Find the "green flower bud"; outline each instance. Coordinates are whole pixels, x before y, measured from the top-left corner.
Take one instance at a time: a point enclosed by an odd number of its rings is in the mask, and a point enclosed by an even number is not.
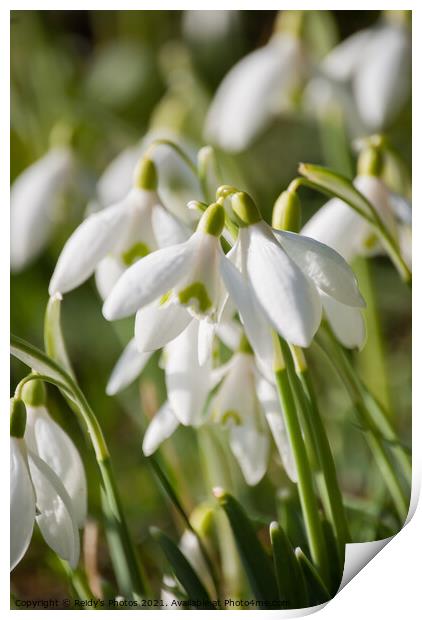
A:
[[[225,199],[226,198],[232,194],[237,193],[238,190],[234,187],[229,185],[222,185],[220,186],[219,186],[216,192],[216,195],[217,199],[221,198]]]
[[[252,225],[261,221],[262,217],[258,208],[250,196],[244,192],[237,192],[231,196],[232,208],[235,214],[240,219],[239,226],[247,226]]]
[[[27,419],[26,408],[24,403],[21,399],[15,398],[10,398],[10,436],[17,438],[21,438],[24,436],[26,425],[26,417]]]
[[[217,203],[211,203],[203,214],[198,224],[197,230],[218,237],[220,236],[223,230],[225,223],[225,211],[223,206]]]
[[[212,529],[214,517],[214,512],[211,506],[205,503],[201,503],[195,508],[191,514],[189,519],[193,527],[197,533],[201,536],[205,538],[209,536],[212,532]]]
[[[287,190],[281,193],[274,205],[272,217],[272,227],[279,230],[285,230],[298,233],[301,228],[301,204],[298,196],[296,192]]]
[[[22,399],[27,406],[33,407],[42,406],[46,404],[46,391],[45,386],[43,381],[34,379],[27,382],[23,385],[21,393]]]
[[[154,162],[150,158],[142,157],[138,163],[135,169],[133,180],[133,184],[135,188],[143,189],[149,191],[156,191],[158,186],[158,179],[157,170]]]
[[[358,160],[357,167],[358,175],[379,177],[381,175],[383,166],[383,155],[380,149],[370,146],[368,147],[363,149],[360,154]]]
[[[274,33],[287,33],[295,37],[300,38],[302,37],[304,26],[305,11],[301,10],[284,10],[279,12],[274,27]]]

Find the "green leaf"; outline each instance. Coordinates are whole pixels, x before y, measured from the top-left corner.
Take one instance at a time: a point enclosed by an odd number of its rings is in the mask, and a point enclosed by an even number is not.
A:
[[[271,601],[277,599],[278,593],[276,582],[270,559],[257,538],[255,530],[251,522],[247,516],[243,508],[231,495],[220,488],[215,488],[214,494],[227,515],[243,565],[247,574],[253,593],[258,600],[265,600],[269,602],[269,607]]]
[[[318,605],[325,602],[329,601],[331,597],[326,587],[316,569],[300,548],[296,548],[295,553],[304,576],[308,592],[310,606]]]
[[[303,574],[300,567],[292,546],[288,538],[283,530],[277,522],[273,522],[270,526],[270,534],[273,551],[273,558],[278,588],[279,596],[281,600],[285,600],[288,604],[287,608],[294,609],[306,607],[309,605],[308,596]]]
[[[365,197],[357,190],[349,179],[324,167],[305,163],[299,164],[299,172],[316,186],[316,188],[330,196],[339,198],[348,204],[364,218],[374,222],[374,209]]]
[[[44,326],[44,344],[46,352],[52,359],[56,361],[74,378],[74,373],[68,356],[61,328],[61,297],[55,295],[49,299],[45,313]]]
[[[343,564],[340,559],[337,542],[334,533],[331,523],[326,519],[322,519],[322,525],[329,557],[329,566],[330,588],[331,594],[334,596],[338,590],[339,585],[340,585],[343,573]]]
[[[175,542],[156,527],[151,528],[151,533],[154,538],[160,545],[178,580],[182,585],[186,592],[189,599],[193,601],[198,601],[197,605],[191,605],[200,609],[214,609],[210,597],[205,587],[189,562],[180,550]]]

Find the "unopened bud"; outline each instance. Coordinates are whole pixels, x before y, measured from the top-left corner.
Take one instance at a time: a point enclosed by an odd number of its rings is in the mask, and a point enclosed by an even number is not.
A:
[[[298,233],[301,228],[301,204],[298,196],[296,192],[287,190],[281,193],[274,205],[272,217],[272,227],[279,230],[284,230]]]

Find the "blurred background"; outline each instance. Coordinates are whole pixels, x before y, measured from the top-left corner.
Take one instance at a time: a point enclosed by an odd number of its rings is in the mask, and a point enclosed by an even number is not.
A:
[[[204,125],[208,107],[222,78],[245,55],[268,42],[278,15],[273,11],[183,12],[179,11],[12,11],[11,66],[12,117],[11,122],[11,181],[47,152],[58,126],[69,128],[75,161],[73,176],[57,202],[53,219],[54,230],[42,252],[22,270],[12,273],[11,298],[11,331],[42,348],[44,311],[48,300],[48,284],[63,243],[85,215],[87,205],[98,200],[97,181],[106,167],[122,150],[138,144],[146,133],[163,129],[180,138],[192,153],[205,144]],[[93,279],[65,297],[62,310],[62,322],[69,353],[81,386],[101,422],[111,450],[124,505],[135,540],[155,563],[157,550],[148,537],[148,527],[154,523],[176,537],[183,531],[141,451],[142,435],[148,421],[165,398],[163,378],[156,354],[139,380],[115,399],[106,396],[104,389],[115,362],[132,335],[133,321],[107,323],[101,315],[101,302]],[[276,197],[295,176],[300,160],[327,165],[352,178],[356,158],[347,135],[341,155],[336,148],[335,126],[324,130],[316,117],[295,106],[277,117],[246,150],[232,154],[216,147],[217,158],[224,182],[234,183],[254,196],[268,217]],[[410,445],[411,422],[410,355],[411,330],[410,295],[386,257],[371,258],[370,276],[374,284],[372,305],[380,322],[373,328],[366,349],[354,357],[359,370],[392,414],[392,421],[405,445]],[[366,447],[363,429],[356,424],[346,395],[325,359],[311,347],[313,371],[348,510],[351,516],[354,541],[370,540],[388,535],[399,527],[389,515],[385,490]],[[207,471],[206,431],[181,428],[161,449],[163,460],[175,474],[173,481],[189,511],[201,502],[209,502],[213,474]],[[48,388],[50,412],[77,443],[88,472],[91,521],[84,545],[92,576],[114,585],[101,522],[99,480],[93,455],[74,416],[56,390]],[[20,598],[46,598],[65,595],[68,590],[67,576],[52,552],[36,533],[28,552],[12,575],[13,591]],[[246,487],[232,458],[230,465],[233,490],[257,521],[269,522],[276,513],[279,494],[291,487],[274,453],[269,473],[257,487]],[[312,54],[315,63],[339,42],[358,31],[378,23],[381,17],[379,11],[337,11],[320,13]],[[410,99],[384,130],[410,175],[411,129]],[[324,202],[323,196],[303,191],[304,221]],[[11,392],[26,370],[19,362],[12,361]],[[368,275],[368,262],[361,259],[356,266],[364,290]],[[92,563],[92,545],[99,562]]]

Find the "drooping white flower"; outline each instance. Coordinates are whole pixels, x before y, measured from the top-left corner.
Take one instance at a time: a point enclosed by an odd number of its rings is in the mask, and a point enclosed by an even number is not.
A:
[[[410,96],[411,74],[411,44],[408,30],[403,24],[382,22],[374,27],[357,32],[334,48],[322,61],[319,75],[312,80],[308,87],[309,102],[319,108],[323,106],[330,106],[334,102],[344,110],[346,120],[350,121],[350,115],[357,116],[352,125],[359,131],[359,118],[361,121],[360,132],[379,131],[392,121]]]
[[[255,485],[261,480],[267,469],[270,447],[268,424],[274,437],[279,452],[287,472],[292,479],[296,480],[296,473],[282,413],[274,386],[261,376],[256,365],[252,351],[237,351],[227,365],[220,385],[210,406],[212,420],[228,428],[230,447],[241,469],[246,482],[250,485]]]
[[[354,308],[359,308],[365,305],[359,292],[355,276],[343,258],[330,248],[314,240],[292,233],[274,230],[264,222],[252,200],[242,192],[232,195],[233,209],[242,222],[234,250],[237,265],[254,294],[253,306],[259,308],[269,325],[289,342],[302,347],[308,347],[320,323],[322,310],[321,291],[338,302]],[[256,321],[255,317],[245,319],[251,312],[251,294],[244,296],[238,275],[225,262],[226,268],[223,272],[224,282],[238,309],[245,326],[246,332],[254,349],[257,338],[250,326]]]
[[[173,311],[168,302],[177,304],[187,309],[191,316],[212,321],[216,321],[224,303],[224,296],[220,273],[220,265],[223,255],[219,239],[224,223],[224,208],[217,203],[210,206],[201,218],[195,233],[185,242],[153,252],[130,267],[120,278],[106,300],[103,309],[104,318],[112,320],[128,316],[157,301],[162,302],[155,305],[156,312],[161,312]],[[187,326],[181,312],[180,332]],[[144,314],[148,323],[151,319],[151,311],[147,310]],[[171,328],[170,332],[173,339],[177,334]]]
[[[18,564],[26,552],[30,542],[35,521],[37,523],[46,542],[59,556],[68,561],[72,568],[76,567],[79,557],[80,547],[78,527],[82,527],[86,519],[87,502],[86,481],[83,466],[77,450],[70,439],[58,425],[51,419],[43,404],[39,403],[29,406],[27,411],[21,400],[12,399],[10,451],[10,503],[11,525],[11,571]],[[33,395],[40,392],[32,391]]]
[[[72,168],[73,159],[71,151],[67,148],[61,147],[53,147],[43,157],[23,171],[14,182],[11,189],[11,228],[10,232],[11,270],[17,272],[23,269],[42,252],[50,237],[53,227],[55,218],[54,213],[57,202],[69,181]]]
[[[122,201],[90,215],[75,231],[66,243],[59,258],[49,286],[50,294],[65,293],[80,285],[97,270],[97,284],[102,295],[106,296],[118,278],[130,264],[139,258],[158,248],[173,243],[177,243],[187,237],[185,227],[163,207],[156,192],[156,176],[155,167],[151,160],[146,159],[141,162],[139,167],[135,172],[134,186]]]
[[[205,134],[208,140],[229,151],[241,151],[248,147],[281,111],[289,106],[293,92],[300,82],[305,66],[303,47],[299,38],[288,32],[276,32],[267,44],[244,57],[230,70],[220,85],[210,107],[206,121]]]

